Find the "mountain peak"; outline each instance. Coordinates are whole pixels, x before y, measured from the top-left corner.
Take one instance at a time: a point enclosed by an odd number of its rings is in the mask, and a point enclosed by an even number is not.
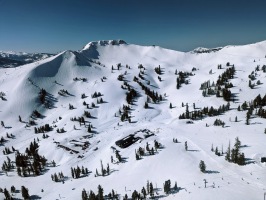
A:
[[[97,45],[101,46],[112,45],[116,45],[127,44],[124,40],[118,39],[120,40],[106,40],[92,41],[90,42],[86,45],[85,46],[83,49],[83,50],[88,49],[92,46],[97,46]]]

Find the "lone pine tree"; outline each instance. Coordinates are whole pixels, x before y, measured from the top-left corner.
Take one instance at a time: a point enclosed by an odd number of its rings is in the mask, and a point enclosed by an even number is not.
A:
[[[199,164],[200,171],[204,173],[206,172],[206,166],[204,162],[204,161],[201,160]]]

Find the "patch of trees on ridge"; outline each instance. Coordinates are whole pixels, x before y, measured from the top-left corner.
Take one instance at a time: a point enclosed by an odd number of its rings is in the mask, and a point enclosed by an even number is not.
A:
[[[230,101],[232,96],[231,92],[229,88],[233,88],[233,84],[228,80],[234,78],[235,71],[235,67],[234,66],[227,68],[225,72],[220,75],[219,76],[217,80],[215,85],[214,81],[211,85],[209,80],[201,84],[200,90],[203,90],[202,95],[205,97],[209,95],[216,95],[216,97],[223,97],[225,101]],[[233,99],[232,99],[233,101],[235,100]]]
[[[179,116],[179,119],[191,119],[193,120],[202,119],[207,116],[216,116],[220,115],[225,112],[229,110],[230,110],[230,103],[228,103],[225,105],[220,106],[218,109],[213,108],[213,106],[209,107],[204,107],[203,109],[199,110],[195,110],[190,112],[189,110],[189,106],[187,104],[186,107],[186,111]]]

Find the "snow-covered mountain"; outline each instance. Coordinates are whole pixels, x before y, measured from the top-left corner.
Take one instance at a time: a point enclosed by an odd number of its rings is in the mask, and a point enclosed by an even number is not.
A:
[[[166,49],[156,46],[141,46],[127,43],[122,40],[89,42],[81,51],[66,51],[54,56],[15,68],[0,68],[0,119],[3,123],[0,129],[1,144],[0,149],[3,153],[0,157],[2,168],[0,172],[0,187],[9,191],[12,185],[20,191],[11,194],[18,199],[22,199],[21,186],[25,186],[34,199],[81,199],[82,193],[85,200],[85,192],[89,196],[91,190],[98,195],[98,184],[102,187],[106,196],[113,191],[122,200],[126,194],[132,199],[132,192],[143,193],[143,186],[147,192],[147,182],[152,183],[155,199],[215,199],[220,200],[247,199],[260,200],[266,191],[266,164],[261,162],[261,158],[266,157],[265,139],[266,71],[266,41],[248,45],[223,47],[216,51],[180,52]],[[204,161],[207,169],[203,173],[199,167],[200,161]],[[229,157],[230,162],[225,159],[229,146],[231,151]],[[46,164],[40,156],[44,156],[47,160]],[[235,143],[237,136],[241,142]],[[0,192],[0,198],[4,198],[4,194]],[[76,170],[77,166],[85,170]]]
[[[43,53],[34,53],[16,52],[10,51],[6,52],[4,51],[0,51],[0,67],[6,67],[4,68],[11,67],[15,67],[26,64],[38,61],[49,57],[53,56],[53,54]]]

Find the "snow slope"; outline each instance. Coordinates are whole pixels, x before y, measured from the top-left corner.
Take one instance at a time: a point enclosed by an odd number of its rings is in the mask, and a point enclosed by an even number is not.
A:
[[[261,199],[266,191],[266,164],[260,162],[260,158],[266,155],[264,130],[266,126],[265,119],[253,116],[250,125],[245,125],[246,111],[237,111],[237,107],[245,101],[251,101],[258,95],[265,96],[266,73],[261,70],[256,72],[256,81],[260,80],[261,84],[252,89],[248,86],[249,76],[257,66],[261,67],[266,64],[266,41],[248,45],[223,47],[216,51],[180,52],[166,49],[156,46],[140,46],[121,41],[106,41],[90,42],[81,51],[66,51],[54,56],[16,68],[0,68],[0,92],[4,92],[6,100],[0,100],[0,121],[4,121],[6,127],[0,127],[0,135],[8,141],[0,146],[1,153],[5,147],[14,147],[22,153],[34,139],[39,139],[39,153],[47,158],[48,162],[55,161],[57,167],[47,167],[47,171],[40,176],[18,177],[16,170],[0,173],[0,187],[9,189],[13,185],[19,189],[23,185],[29,189],[29,194],[42,199],[80,199],[83,188],[88,192],[92,189],[96,194],[99,183],[104,189],[104,193],[108,194],[113,188],[122,197],[126,194],[130,197],[134,190],[140,191],[150,181],[156,189],[156,196],[165,199],[228,199]],[[235,77],[231,81],[234,86],[231,90],[237,97],[236,102],[230,102],[231,109],[223,115],[196,120],[193,124],[187,124],[187,120],[180,120],[179,116],[187,109],[180,105],[187,104],[192,111],[194,102],[197,109],[209,106],[216,108],[228,102],[215,96],[203,97],[199,85],[206,81],[215,82],[225,70],[227,61],[234,65],[236,69]],[[240,139],[243,146],[241,150],[248,159],[246,165],[242,166],[225,161],[224,156],[216,156],[211,150],[212,144],[225,152],[229,143],[233,146],[236,136]],[[133,81],[134,76],[138,77],[140,63],[145,68],[142,83],[164,97],[160,103],[149,103],[149,109],[144,109],[147,96],[138,83]],[[138,92],[138,96],[130,107],[131,124],[127,121],[121,122],[119,112],[126,103],[127,90],[120,87],[126,82]],[[139,134],[143,139],[124,149],[117,146],[114,142],[142,129],[148,129],[155,134],[145,139],[143,134]],[[137,161],[135,157],[135,150],[140,147],[145,147],[147,142],[152,146],[155,139],[164,146],[154,156],[146,156]],[[189,78],[189,84],[183,84],[177,91],[175,70],[191,72],[192,68],[196,69]],[[86,118],[87,124],[93,124],[93,133],[88,133],[85,126],[69,119],[82,116],[85,110],[91,113],[92,118]],[[70,167],[86,166],[91,172],[87,177],[72,179]],[[175,180],[180,190],[167,196],[163,191],[163,182],[170,179],[173,187]],[[45,133],[50,137],[43,139],[42,133],[35,134],[33,128],[48,124],[56,126],[53,131]],[[109,162],[111,175],[95,177],[96,167],[100,172],[101,160],[105,167]],[[44,117],[36,119],[37,126],[26,126],[34,109],[38,110]],[[62,171],[66,177],[64,183],[51,181],[51,175]],[[49,106],[42,104],[39,99],[39,92],[42,88],[47,91],[46,102],[49,102]],[[122,163],[111,163],[111,155],[116,160],[114,148],[118,150],[124,159]],[[8,157],[14,162],[16,153],[7,155],[0,154],[1,165]],[[198,167],[201,159],[207,164],[207,173],[201,173]],[[218,118],[226,123],[226,127],[213,126],[213,121]],[[58,144],[68,147],[79,152],[71,153],[59,147]],[[162,75],[156,74],[154,68],[160,66],[163,71]],[[89,147],[84,150],[76,144],[83,144],[89,142]],[[103,96],[96,98],[90,96],[99,91]],[[57,133],[56,128],[64,128],[65,133]],[[67,90],[69,94],[60,95],[60,90]],[[124,75],[124,82],[117,79],[119,75]],[[187,140],[189,151],[185,151],[184,144]],[[6,137],[6,133],[15,135],[13,139]],[[15,193],[13,197],[22,198],[20,193]],[[207,180],[207,188],[204,188],[203,178]],[[180,143],[173,143],[173,138],[177,138]],[[69,104],[73,105],[75,109],[69,110]],[[222,69],[217,69],[218,64],[222,64]],[[97,103],[101,97],[104,103]],[[97,104],[95,108],[91,108],[93,103]],[[174,108],[168,107],[171,102]],[[85,101],[89,108],[83,105]],[[0,198],[5,198],[1,192]],[[22,123],[18,119],[20,114]],[[237,115],[238,122],[234,122]],[[80,97],[85,93],[85,98]],[[119,62],[121,67],[117,69]]]

